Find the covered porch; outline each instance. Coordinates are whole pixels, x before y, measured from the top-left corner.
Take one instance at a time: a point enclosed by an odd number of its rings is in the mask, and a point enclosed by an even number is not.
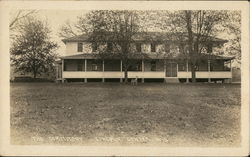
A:
[[[94,58],[86,59],[68,59],[66,58],[61,60],[61,64],[57,68],[57,79],[64,81],[70,79],[81,79],[81,82],[88,82],[88,79],[98,79],[105,83],[105,79],[119,79],[121,83],[124,78],[124,66],[122,60],[116,59],[109,60],[93,59]],[[181,60],[153,59],[134,59],[128,69],[128,78],[130,79],[138,77],[143,83],[145,79],[164,79],[162,80],[171,79],[181,80],[185,79],[185,82],[189,82],[191,75],[191,71],[190,64],[188,60]],[[225,79],[232,79],[232,71],[231,60],[219,59],[214,60],[203,60],[199,65],[196,70],[196,79],[208,79],[208,83],[209,82],[214,79],[224,80]]]

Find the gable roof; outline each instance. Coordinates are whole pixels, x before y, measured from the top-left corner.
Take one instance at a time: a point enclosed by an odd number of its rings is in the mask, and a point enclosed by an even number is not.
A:
[[[136,41],[140,42],[151,41],[155,41],[159,42],[164,41],[180,41],[176,38],[180,36],[182,41],[187,41],[187,33],[183,33],[181,32],[177,33],[165,32],[138,32],[133,36],[133,40]],[[91,34],[89,33],[85,33],[87,34],[84,34],[68,38],[62,39],[62,40],[64,43],[69,42],[87,42],[85,41],[91,42]],[[212,42],[221,43],[225,43],[228,41],[226,40],[214,37],[208,36],[207,35],[208,40]],[[112,33],[110,32],[106,32],[106,34],[107,38],[111,37],[110,38],[109,40],[112,41]]]

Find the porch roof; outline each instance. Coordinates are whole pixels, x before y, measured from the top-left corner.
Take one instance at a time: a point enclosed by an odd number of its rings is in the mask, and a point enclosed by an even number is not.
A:
[[[186,59],[188,58],[183,55],[171,56],[167,56],[164,54],[157,54],[159,53],[151,54],[153,53],[148,54],[144,54],[138,53],[139,54],[135,54],[131,57],[129,58],[134,59],[173,59],[175,60]],[[95,59],[102,58],[95,53],[80,53],[82,54],[77,54],[65,56],[59,57],[62,59]],[[236,57],[227,56],[223,56],[211,54],[202,54],[198,57],[201,59],[206,59],[223,60],[228,61],[233,59]],[[117,56],[114,56],[110,57],[106,57],[106,59],[119,59],[121,58]]]

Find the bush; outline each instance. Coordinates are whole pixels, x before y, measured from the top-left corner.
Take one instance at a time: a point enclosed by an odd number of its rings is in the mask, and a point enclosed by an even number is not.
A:
[[[54,80],[46,78],[34,78],[27,76],[23,76],[25,77],[15,77],[13,81],[14,82],[54,82]]]

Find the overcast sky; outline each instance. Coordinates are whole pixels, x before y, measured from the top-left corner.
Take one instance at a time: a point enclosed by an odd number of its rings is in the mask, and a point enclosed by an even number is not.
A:
[[[77,20],[77,16],[85,14],[88,11],[78,10],[71,10],[73,11],[65,10],[39,10],[38,15],[40,17],[43,19],[47,19],[50,29],[51,27],[52,33],[52,40],[56,41],[58,43],[59,47],[57,51],[58,54],[63,55],[64,55],[65,51],[65,46],[63,42],[61,41],[62,39],[58,34],[61,26],[68,20],[72,21],[70,22],[74,22]]]

